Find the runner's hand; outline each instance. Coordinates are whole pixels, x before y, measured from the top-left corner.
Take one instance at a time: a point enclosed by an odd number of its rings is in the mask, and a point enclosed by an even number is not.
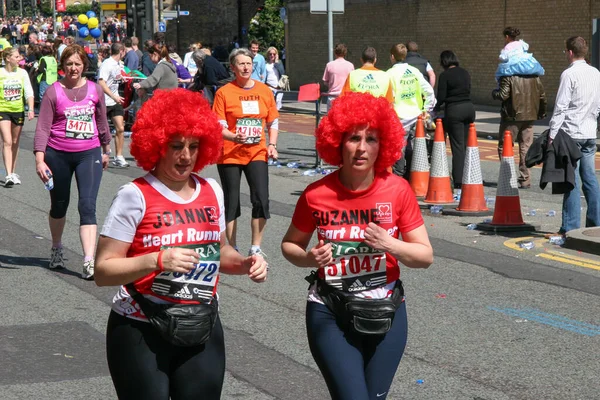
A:
[[[382,228],[378,225],[372,222],[370,222],[365,230],[364,236],[365,238],[365,243],[374,249],[382,251],[387,249],[390,238],[392,238],[385,229]]]
[[[113,97],[113,99],[114,99],[116,103],[121,104],[125,103],[124,102],[124,98],[118,95],[118,94]]]
[[[102,154],[102,162],[103,170],[107,170],[109,163],[110,156],[107,154]]]
[[[49,178],[46,173],[46,171],[50,171],[51,176],[52,175],[52,171],[50,169],[44,161],[43,161],[36,163],[36,172],[38,176],[43,181],[41,182],[46,183],[49,179]]]
[[[162,264],[165,271],[171,272],[188,273],[193,270],[200,260],[199,256],[193,249],[179,248],[171,248],[164,251],[162,257]]]
[[[27,114],[28,118],[29,121],[33,119],[35,115],[34,116],[34,112],[33,110],[29,110]]]
[[[277,149],[273,146],[268,146],[267,148],[268,158],[272,158],[275,160],[279,159],[278,158],[278,154]]]
[[[333,262],[333,258],[332,247],[331,243],[326,243],[321,239],[318,244],[310,250],[307,254],[310,259],[314,260],[314,263],[319,267],[325,267]]]
[[[268,270],[268,265],[262,256],[255,254],[244,259],[243,264],[245,268],[248,268],[248,274],[249,278],[255,282],[260,283],[265,282],[267,278]]]
[[[238,144],[245,143],[247,138],[247,135],[243,133],[236,133],[233,138],[233,142]]]

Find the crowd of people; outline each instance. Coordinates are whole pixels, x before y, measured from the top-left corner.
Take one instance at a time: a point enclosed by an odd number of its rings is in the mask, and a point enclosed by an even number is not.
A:
[[[62,241],[73,175],[77,181],[83,279],[94,279],[98,285],[119,286],[107,323],[107,360],[118,398],[221,398],[225,367],[224,335],[219,316],[217,290],[220,273],[246,275],[254,282],[265,282],[269,270],[262,244],[270,214],[268,159],[278,159],[280,92],[287,76],[277,48],[268,46],[263,57],[257,40],[244,49],[234,41],[225,68],[221,55],[200,43],[192,43],[182,59],[160,32],[141,46],[137,38],[121,37],[119,20],[107,19],[106,42],[95,53],[70,35],[70,20],[67,16],[55,24],[50,20],[12,19],[4,23],[2,33],[8,43],[2,54],[4,65],[0,72],[0,123],[7,188],[22,183],[16,169],[20,133],[26,117],[33,120],[36,95],[40,110],[34,140],[35,169],[50,196],[49,226],[52,238],[49,268],[65,268]],[[307,187],[300,197],[280,248],[284,257],[295,266],[312,269],[306,307],[307,334],[310,350],[334,399],[386,398],[406,346],[408,321],[400,268],[427,268],[433,263],[433,251],[416,198],[405,178],[410,175],[411,145],[419,115],[431,120],[442,113],[453,156],[451,177],[456,191],[462,186],[468,128],[475,118],[470,75],[451,49],[441,52],[439,78],[414,41],[392,45],[388,55],[393,65],[387,72],[377,69],[378,54],[373,47],[364,48],[358,70],[346,58],[348,49],[342,44],[335,46],[336,59],[327,64],[322,80],[328,85],[328,112],[315,132],[317,153],[323,160],[339,169]],[[594,171],[595,138],[600,107],[600,72],[584,62],[589,48],[582,37],[566,40],[567,71],[563,72],[547,142],[577,150],[572,187],[564,192],[562,233],[579,227],[581,187],[588,203],[586,226],[600,225],[600,190]],[[533,139],[532,122],[546,115],[546,99],[540,76],[544,73],[515,28],[504,29],[505,46],[500,55],[493,97],[502,101],[500,134],[509,129],[520,147],[519,186],[524,190],[532,184],[524,157]],[[126,168],[124,131],[132,108],[138,107],[132,127],[131,156],[147,174],[119,188],[97,240],[96,201],[104,171],[112,161],[113,167]],[[241,215],[240,188],[243,173],[250,189],[251,211],[248,251],[238,249],[238,219]],[[221,181],[199,177],[199,171],[215,163]],[[109,123],[114,127],[114,155]]]

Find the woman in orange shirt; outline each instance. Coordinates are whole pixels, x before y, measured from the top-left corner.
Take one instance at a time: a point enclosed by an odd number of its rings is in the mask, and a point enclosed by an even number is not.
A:
[[[222,155],[217,166],[224,193],[226,221],[226,234],[229,244],[237,249],[236,235],[237,227],[236,219],[241,215],[240,204],[240,182],[243,171],[249,186],[252,208],[251,230],[252,234],[249,255],[262,252],[260,247],[269,213],[268,169],[267,158],[277,159],[278,118],[279,116],[273,94],[267,85],[251,79],[253,54],[247,49],[241,48],[232,51],[229,58],[231,70],[235,73],[235,80],[219,89],[216,94],[213,108],[223,127],[224,146]],[[268,131],[268,142],[266,137]]]

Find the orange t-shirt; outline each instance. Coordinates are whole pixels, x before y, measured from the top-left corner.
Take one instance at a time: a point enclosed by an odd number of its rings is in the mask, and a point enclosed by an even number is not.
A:
[[[253,161],[267,161],[267,148],[266,144],[267,124],[272,122],[279,117],[273,93],[265,84],[255,81],[254,87],[247,89],[242,88],[234,82],[229,83],[216,92],[213,108],[219,119],[227,122],[227,129],[234,134],[239,130],[247,134],[251,143],[241,144],[226,140],[224,141],[223,154],[217,163],[222,164],[240,164],[245,165]]]

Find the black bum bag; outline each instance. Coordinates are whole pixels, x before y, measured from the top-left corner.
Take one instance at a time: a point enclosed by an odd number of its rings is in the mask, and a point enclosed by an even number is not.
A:
[[[371,299],[358,297],[352,294],[340,290],[336,290],[327,285],[324,280],[318,278],[313,270],[310,276],[306,278],[311,283],[316,282],[317,286],[317,292],[325,305],[335,314],[338,322],[344,330],[350,330],[363,335],[382,335],[388,332],[391,328],[396,311],[403,301],[404,292],[402,282],[398,280],[393,290],[393,294],[389,297],[384,299]]]
[[[129,284],[125,287],[139,305],[151,324],[166,341],[176,346],[187,347],[196,346],[204,344],[210,337],[218,315],[218,302],[214,296],[210,304],[157,304],[147,299],[134,288],[133,284]]]

